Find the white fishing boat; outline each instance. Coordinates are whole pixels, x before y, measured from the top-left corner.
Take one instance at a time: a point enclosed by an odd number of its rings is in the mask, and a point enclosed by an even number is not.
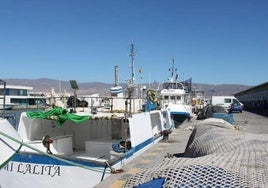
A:
[[[57,187],[92,187],[101,181],[112,173],[118,173],[122,169],[127,162],[136,157],[155,143],[159,141],[163,138],[162,134],[163,130],[168,129],[167,122],[171,122],[168,116],[163,117],[163,112],[156,110],[156,111],[137,113],[127,117],[122,114],[100,114],[89,116],[75,116],[75,119],[87,119],[80,123],[75,123],[70,119],[60,126],[55,120],[50,120],[50,118],[59,118],[54,115],[50,116],[52,112],[48,112],[49,116],[43,119],[27,117],[27,113],[22,113],[18,128],[18,133],[22,141],[22,148],[11,159],[0,171],[0,184],[1,188],[10,187],[44,187],[52,186]],[[1,155],[7,152],[1,148]],[[62,112],[60,116],[66,115]],[[74,116],[74,114],[65,114]],[[0,127],[4,125],[1,123]]]
[[[124,165],[162,139],[164,135],[170,131],[173,125],[168,109],[160,110],[142,111],[141,98],[134,98],[135,86],[132,81],[131,88],[126,88],[127,93],[127,97],[123,98],[113,97],[109,104],[113,106],[113,110],[102,107],[99,107],[93,114],[90,108],[83,108],[83,112],[76,108],[77,113],[70,113],[70,111],[59,107],[53,108],[47,111],[23,112],[21,115],[17,133],[20,137],[8,136],[8,139],[15,140],[21,145],[21,148],[10,154],[10,157],[5,157],[0,163],[0,188],[35,187],[43,188],[52,187],[62,188],[71,187],[93,187],[111,174],[116,173],[121,173],[124,169]],[[8,142],[3,141],[2,136],[2,129],[0,129],[0,143],[1,155],[7,151],[9,147],[1,147]],[[117,110],[115,104],[124,104],[125,110]],[[4,123],[0,120],[0,128]]]
[[[174,58],[173,60],[173,64],[171,69],[169,69],[171,73],[171,75],[166,82],[160,84],[158,88],[158,90],[160,94],[160,104],[162,109],[166,109],[170,110],[172,119],[174,120],[175,126],[176,127],[186,120],[186,119],[190,119],[192,116],[192,109],[190,97],[190,94],[186,93],[186,90],[184,84],[178,80],[178,74],[176,74],[177,69],[174,66]]]

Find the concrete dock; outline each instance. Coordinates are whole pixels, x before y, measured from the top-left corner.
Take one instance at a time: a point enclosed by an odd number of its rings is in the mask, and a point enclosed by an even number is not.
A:
[[[162,161],[164,158],[174,154],[179,157],[184,153],[186,145],[188,141],[193,126],[197,124],[200,120],[194,119],[188,122],[185,122],[178,128],[171,133],[168,140],[163,140],[156,144],[148,150],[130,162],[125,166],[123,168],[124,171],[121,173],[111,175],[100,183],[94,187],[98,188],[117,188],[122,187],[127,179],[133,175],[140,172],[145,168],[149,168]],[[268,117],[262,116],[245,111],[242,113],[234,113],[234,125],[239,127],[239,131],[248,132],[258,134],[268,134]]]

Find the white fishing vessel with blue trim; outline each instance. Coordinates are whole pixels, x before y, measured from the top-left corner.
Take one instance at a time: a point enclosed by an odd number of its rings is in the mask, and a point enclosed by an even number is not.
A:
[[[148,110],[142,111],[142,107],[145,99],[135,98],[133,94],[135,90],[135,84],[131,83],[133,88],[125,88],[129,92],[126,97],[119,97],[113,96],[109,98],[112,109],[98,107],[93,113],[88,113],[84,107],[82,111],[76,109],[77,113],[70,113],[68,110],[60,108],[53,108],[44,112],[22,112],[17,131],[17,136],[3,134],[7,131],[3,127],[14,128],[4,119],[0,119],[0,141],[1,157],[4,153],[6,156],[0,158],[0,188],[35,187],[41,188],[54,187],[60,188],[75,187],[93,187],[112,173],[120,173],[128,162],[143,152],[162,139],[164,131],[172,128],[172,122],[169,110]],[[124,104],[125,110],[117,110],[115,104]],[[6,141],[18,143],[13,145]],[[5,154],[7,150],[10,154]],[[92,110],[89,106],[88,111]]]
[[[176,127],[186,120],[191,118],[192,116],[192,112],[190,88],[191,83],[187,83],[189,84],[186,90],[184,83],[188,82],[180,82],[178,79],[177,69],[174,66],[174,58],[173,61],[172,68],[168,70],[171,72],[171,75],[166,82],[160,84],[158,88],[158,90],[160,93],[160,101],[162,109],[167,109],[170,111],[172,119],[174,120],[175,126]]]

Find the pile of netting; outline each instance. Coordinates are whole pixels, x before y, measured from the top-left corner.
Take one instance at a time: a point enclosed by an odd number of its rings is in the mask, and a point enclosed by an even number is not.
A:
[[[184,157],[178,158],[166,158],[159,164],[150,169],[146,169],[139,173],[129,178],[124,185],[124,187],[142,187],[145,183],[152,182],[159,179],[165,179],[159,187],[181,187],[185,188],[222,187],[246,187],[250,188],[257,187],[268,187],[268,139],[267,135],[253,134],[244,132],[240,132],[226,127],[207,125],[202,125],[195,127],[190,137],[185,150]]]

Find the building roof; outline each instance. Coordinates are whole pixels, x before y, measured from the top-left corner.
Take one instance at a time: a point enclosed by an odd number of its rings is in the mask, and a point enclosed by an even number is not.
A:
[[[246,94],[250,93],[254,93],[261,90],[268,89],[268,82],[265,82],[261,84],[250,88],[246,90],[236,93],[235,96],[243,95]]]

